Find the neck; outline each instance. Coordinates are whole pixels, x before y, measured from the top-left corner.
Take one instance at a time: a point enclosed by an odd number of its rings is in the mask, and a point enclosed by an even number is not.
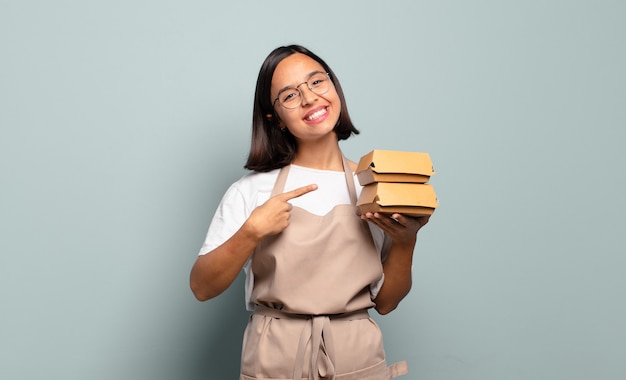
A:
[[[332,143],[327,142],[320,144],[303,144],[298,146],[298,150],[292,164],[315,169],[326,170],[343,171],[343,156],[337,140]]]

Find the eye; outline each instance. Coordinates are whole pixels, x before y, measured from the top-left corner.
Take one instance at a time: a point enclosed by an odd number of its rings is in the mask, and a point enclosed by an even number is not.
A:
[[[281,102],[285,103],[293,100],[298,97],[299,94],[297,90],[293,88],[291,88],[283,91],[279,94],[280,100]]]
[[[310,80],[310,84],[312,87],[316,87],[323,86],[325,83],[327,79],[323,74],[315,74]]]

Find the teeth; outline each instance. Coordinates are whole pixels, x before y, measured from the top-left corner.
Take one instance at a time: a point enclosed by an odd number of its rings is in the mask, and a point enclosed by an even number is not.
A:
[[[313,120],[321,116],[326,113],[326,109],[322,109],[314,113],[308,117],[307,118],[308,122],[309,121]]]

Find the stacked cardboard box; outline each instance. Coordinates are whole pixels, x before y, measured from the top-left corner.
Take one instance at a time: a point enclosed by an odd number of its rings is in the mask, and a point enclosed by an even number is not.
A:
[[[374,150],[360,159],[356,172],[359,183],[364,186],[357,203],[361,213],[376,212],[388,214],[397,213],[412,216],[432,215],[435,209],[439,204],[433,187],[428,182],[431,176],[435,174],[429,154],[418,152],[405,152],[385,150]]]

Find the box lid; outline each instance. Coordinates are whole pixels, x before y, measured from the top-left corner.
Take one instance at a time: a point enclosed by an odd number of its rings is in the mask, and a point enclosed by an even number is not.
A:
[[[364,186],[357,202],[357,205],[372,203],[378,204],[382,206],[414,206],[436,208],[439,204],[433,186],[429,184],[407,183],[388,183],[382,182],[380,183],[374,183]]]
[[[435,174],[433,167],[432,162],[428,153],[418,152],[409,152],[386,150],[373,150],[361,158],[356,169],[356,174],[369,169],[376,173],[387,173],[410,174],[423,175],[430,176]]]

